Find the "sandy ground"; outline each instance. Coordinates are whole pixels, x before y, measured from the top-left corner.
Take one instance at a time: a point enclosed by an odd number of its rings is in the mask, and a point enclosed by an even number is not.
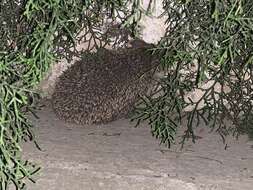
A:
[[[197,144],[188,143],[181,152],[180,146],[174,146],[171,150],[161,145],[151,136],[149,127],[145,126],[137,128],[132,127],[128,120],[120,120],[107,125],[95,126],[79,126],[65,123],[57,119],[51,108],[47,107],[38,112],[40,119],[33,119],[38,142],[43,150],[39,151],[31,142],[24,145],[24,154],[43,167],[38,175],[36,184],[29,184],[28,189],[37,190],[253,190],[253,143],[243,137],[236,141],[231,140],[226,151],[219,135],[207,134],[202,128],[199,133],[203,138],[199,140]]]

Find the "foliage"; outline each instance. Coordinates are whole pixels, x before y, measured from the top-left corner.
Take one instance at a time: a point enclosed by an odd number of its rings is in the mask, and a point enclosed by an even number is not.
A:
[[[163,0],[164,11],[163,16],[167,17],[166,23],[168,27],[165,36],[154,50],[161,58],[161,69],[168,74],[159,81],[160,87],[155,91],[153,96],[143,98],[136,110],[136,121],[140,122],[148,120],[152,130],[152,134],[168,145],[174,142],[177,131],[183,118],[187,118],[187,125],[183,141],[190,137],[195,141],[194,128],[203,121],[224,136],[231,133],[237,135],[248,131],[252,134],[252,124],[252,85],[253,76],[252,72],[253,12],[253,2],[249,0],[232,0],[228,1],[216,0]],[[137,0],[102,0],[38,0],[2,0],[0,4],[0,141],[0,190],[8,189],[12,183],[18,189],[25,189],[27,179],[32,180],[33,174],[40,168],[22,158],[21,142],[28,140],[34,140],[32,126],[27,117],[27,111],[31,110],[34,105],[36,94],[33,90],[53,62],[62,57],[69,59],[77,53],[74,42],[76,40],[88,41],[89,45],[88,50],[101,47],[111,42],[109,37],[113,37],[116,43],[127,41],[128,31],[124,38],[120,37],[123,31],[115,25],[116,21],[134,35],[138,29],[138,22],[145,11],[141,6],[141,1]],[[201,96],[196,98],[188,95],[198,90]],[[156,2],[150,0],[149,9]],[[113,30],[108,30],[103,26],[110,26]],[[233,125],[226,124],[227,119],[231,121]]]
[[[253,94],[253,34],[253,1],[245,0],[232,0],[228,1],[218,0],[163,0],[164,10],[163,16],[167,17],[166,25],[168,25],[166,34],[154,51],[162,57],[161,62],[162,70],[166,72],[167,76],[160,80],[160,88],[154,92],[156,95],[149,97],[144,97],[137,107],[135,120],[139,122],[148,120],[152,130],[152,134],[157,138],[168,145],[175,142],[175,135],[184,117],[187,121],[185,132],[183,136],[182,143],[190,137],[195,142],[194,128],[204,123],[221,134],[224,141],[226,135],[232,134],[237,136],[247,131],[252,134],[252,129],[249,127],[252,122]],[[248,126],[246,130],[240,126]]]
[[[99,29],[105,25],[105,18],[110,18],[112,25],[116,17],[127,28],[135,32],[137,20],[143,11],[136,0],[126,1],[104,1],[98,0],[94,1],[86,0],[42,0],[38,1],[32,0],[14,0],[6,1],[4,0],[0,2],[0,21],[1,25],[0,30],[0,190],[8,189],[12,184],[18,189],[25,189],[27,179],[32,180],[32,175],[40,169],[37,166],[24,159],[21,154],[22,153],[21,142],[29,140],[34,141],[34,135],[32,131],[32,126],[27,117],[27,112],[32,110],[37,95],[34,89],[50,66],[54,62],[58,59],[64,57],[70,59],[76,53],[74,40],[79,36],[81,40],[89,42],[89,50],[102,46],[110,42],[107,37],[110,33]],[[80,32],[84,30],[86,33],[80,36]]]

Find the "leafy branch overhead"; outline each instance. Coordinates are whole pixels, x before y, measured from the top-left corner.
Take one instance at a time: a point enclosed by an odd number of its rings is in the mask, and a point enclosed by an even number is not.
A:
[[[199,125],[204,123],[220,133],[224,140],[226,135],[231,134],[238,136],[239,134],[252,132],[252,127],[248,124],[252,123],[253,107],[253,72],[252,68],[253,44],[253,2],[245,0],[219,1],[215,0],[206,0],[172,1],[163,1],[164,9],[163,15],[167,18],[166,22],[168,26],[166,34],[154,51],[161,56],[161,67],[167,74],[165,78],[160,80],[160,86],[153,97],[144,97],[137,109],[137,115],[136,120],[141,121],[148,120],[151,126],[153,135],[169,145],[174,141],[176,132],[183,118],[187,118],[185,133],[182,140],[182,144],[186,138],[191,138],[195,141],[194,129]]]

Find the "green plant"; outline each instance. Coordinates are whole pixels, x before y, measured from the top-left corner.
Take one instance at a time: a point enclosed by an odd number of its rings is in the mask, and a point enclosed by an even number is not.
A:
[[[54,62],[58,59],[64,57],[70,60],[76,52],[74,43],[78,35],[82,30],[87,32],[78,39],[86,41],[91,45],[87,48],[89,50],[103,46],[110,42],[106,36],[110,33],[100,30],[107,18],[112,18],[111,24],[116,18],[120,18],[120,22],[133,31],[136,29],[136,21],[139,17],[142,11],[138,6],[138,1],[116,1],[110,0],[106,1],[98,0],[94,1],[86,0],[42,0],[38,1],[32,0],[11,1],[0,1],[0,21],[1,25],[0,30],[0,190],[7,190],[12,184],[18,189],[25,189],[26,185],[27,179],[32,180],[33,174],[39,170],[39,167],[22,158],[22,154],[21,142],[29,140],[34,141],[34,135],[32,131],[32,125],[27,117],[28,112],[33,108],[37,94],[34,89],[50,66]]]
[[[168,24],[167,33],[153,52],[161,56],[161,69],[168,73],[167,77],[160,80],[160,88],[155,92],[157,96],[143,97],[141,103],[137,106],[135,119],[139,122],[148,120],[152,130],[152,134],[168,145],[173,143],[182,118],[187,118],[187,125],[183,141],[191,136],[195,140],[194,129],[202,120],[218,131],[223,136],[231,133],[236,135],[252,129],[237,126],[249,126],[252,121],[252,62],[253,2],[249,0],[163,0],[164,14],[168,18],[166,22]],[[115,32],[103,30],[104,25],[114,26],[114,20],[119,20],[120,24],[135,35],[138,28],[138,22],[145,11],[141,6],[141,0],[105,0],[67,0],[20,0],[0,1],[0,139],[0,190],[6,190],[11,185],[15,185],[17,189],[25,189],[27,179],[33,180],[33,174],[40,168],[21,157],[21,142],[28,140],[35,140],[31,124],[27,118],[27,111],[31,110],[34,105],[36,94],[33,90],[53,62],[62,57],[69,59],[76,53],[74,41],[79,40],[87,41],[90,45],[89,50],[103,46],[110,42],[110,35],[115,36]],[[187,98],[188,93],[196,89],[201,90],[202,97],[195,99]],[[149,9],[154,5],[155,1],[150,0]],[[233,125],[227,125],[226,119],[232,121]],[[117,41],[128,39],[120,39],[116,31]],[[209,81],[208,86],[202,85]],[[80,36],[80,31],[86,32]],[[109,23],[104,22],[109,19]]]
[[[167,22],[168,27],[165,35],[154,52],[161,56],[161,64],[162,70],[168,73],[166,77],[160,80],[160,88],[155,92],[160,95],[148,97],[143,97],[136,110],[136,116],[132,119],[138,121],[138,123],[145,120],[149,121],[153,135],[169,146],[175,142],[175,135],[184,117],[187,122],[185,132],[182,140],[182,144],[190,137],[195,143],[195,138],[194,131],[197,126],[204,123],[221,134],[225,142],[225,136],[231,134],[236,136],[248,130],[241,130],[241,126],[248,126],[252,123],[253,93],[253,14],[253,2],[248,0],[232,0],[228,1],[218,0],[163,0],[164,10],[163,16],[167,17]]]

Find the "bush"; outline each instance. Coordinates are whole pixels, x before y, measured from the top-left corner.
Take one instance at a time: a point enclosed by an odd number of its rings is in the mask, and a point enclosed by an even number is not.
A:
[[[157,48],[153,50],[162,56],[161,65],[162,69],[168,73],[166,77],[160,81],[160,87],[155,93],[163,95],[150,97],[143,97],[141,102],[137,107],[135,119],[139,122],[148,120],[151,127],[152,133],[155,137],[160,139],[162,143],[166,143],[168,146],[175,141],[175,135],[184,117],[187,121],[185,132],[183,136],[182,143],[190,137],[195,142],[194,130],[200,123],[204,123],[221,134],[225,142],[225,136],[230,134],[238,136],[246,131],[252,134],[252,130],[250,126],[252,122],[253,94],[253,72],[252,68],[253,58],[253,2],[248,0],[233,0],[229,1],[215,0],[182,0],[178,1],[170,0],[163,0],[164,10],[163,15],[167,17],[166,25],[168,25],[167,32]],[[245,126],[243,131],[241,126]]]
[[[233,0],[229,1],[215,0],[163,0],[164,14],[167,18],[168,31],[153,52],[161,56],[161,69],[169,74],[159,81],[161,87],[155,92],[157,96],[143,97],[136,111],[136,117],[137,123],[148,120],[152,130],[152,134],[168,145],[174,142],[175,136],[183,118],[187,118],[187,125],[183,141],[190,137],[195,141],[194,129],[202,120],[220,133],[223,137],[228,134],[236,135],[247,132],[252,134],[252,104],[253,96],[252,91],[253,29],[253,2],[249,0]],[[89,42],[89,50],[103,46],[110,42],[109,36],[116,33],[99,30],[105,25],[112,26],[116,19],[134,35],[138,29],[138,22],[144,12],[139,0],[124,1],[104,0],[91,1],[87,0],[43,0],[37,1],[31,0],[11,1],[1,1],[0,8],[0,20],[1,24],[0,33],[0,151],[0,190],[8,189],[11,184],[15,185],[17,189],[25,189],[27,179],[33,180],[33,175],[40,168],[21,157],[21,142],[29,140],[35,141],[32,126],[27,118],[27,112],[33,108],[36,95],[34,89],[52,63],[61,58],[71,59],[76,52],[74,42],[82,30],[87,32],[79,39]],[[197,90],[201,93],[199,98],[191,98],[188,94]],[[233,125],[227,125],[226,119],[232,121]],[[125,39],[120,39],[116,31],[117,42]],[[150,0],[150,9],[155,1]],[[111,21],[105,24],[108,17]]]

